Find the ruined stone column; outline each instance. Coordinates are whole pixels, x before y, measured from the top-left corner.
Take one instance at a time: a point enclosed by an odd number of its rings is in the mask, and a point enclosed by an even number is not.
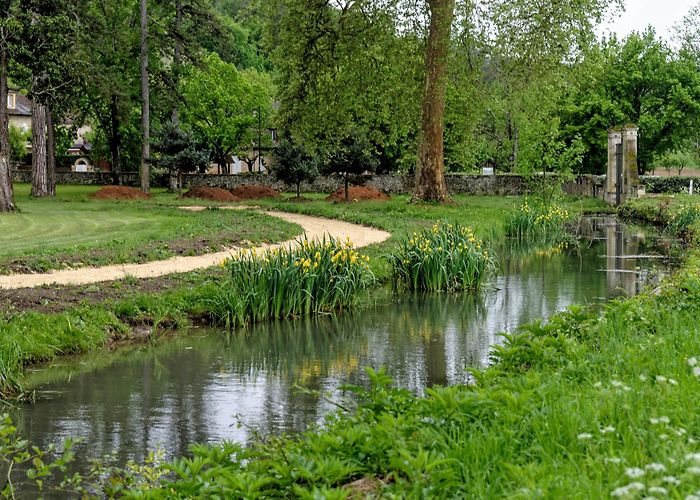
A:
[[[606,194],[605,199],[608,204],[615,204],[616,200],[617,168],[616,146],[622,142],[622,129],[618,128],[612,128],[608,130],[608,164],[606,180]]]
[[[624,128],[622,133],[624,178],[623,193],[624,198],[631,197],[637,197],[644,193],[639,176],[637,159],[638,153],[638,127],[633,125],[629,125]]]

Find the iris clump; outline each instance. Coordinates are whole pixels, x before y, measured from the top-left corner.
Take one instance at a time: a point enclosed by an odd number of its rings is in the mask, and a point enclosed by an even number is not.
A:
[[[396,249],[389,257],[394,283],[396,287],[414,291],[465,291],[478,289],[483,281],[495,268],[495,261],[483,241],[478,238],[470,227],[440,222],[428,229],[424,229],[399,241]]]
[[[573,216],[570,212],[544,200],[533,198],[525,199],[521,206],[514,211],[506,218],[505,227],[506,235],[519,241],[555,244],[567,240],[569,236],[566,230],[566,224],[572,221]]]
[[[244,252],[223,262],[222,266],[226,272],[226,277],[218,286],[211,301],[214,319],[230,328],[271,319],[288,318],[349,308],[356,304],[360,291],[371,284],[374,278],[369,268],[369,258],[357,252],[349,240],[343,242],[332,238],[321,241],[313,241],[303,238],[296,248],[290,247],[274,249],[262,254],[253,250]]]

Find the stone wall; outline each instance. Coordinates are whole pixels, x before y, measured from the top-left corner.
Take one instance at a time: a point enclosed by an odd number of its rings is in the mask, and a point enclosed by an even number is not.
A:
[[[525,177],[517,175],[499,175],[491,176],[456,174],[446,174],[446,183],[451,194],[490,195],[503,195],[508,196],[526,194],[531,191],[531,186],[536,187],[539,181],[535,179],[528,181]],[[294,187],[285,185],[266,174],[249,173],[232,175],[200,174],[184,174],[184,188],[203,185],[230,189],[245,184],[260,184],[272,187],[281,191],[293,191]],[[586,175],[562,183],[562,188],[566,194],[574,196],[595,196],[603,199],[605,190],[605,176]],[[412,175],[384,174],[372,177],[366,184],[388,194],[407,194],[412,192],[414,179]],[[57,172],[57,184],[95,185],[108,185],[114,183],[113,175],[108,172]],[[642,181],[648,192],[686,192],[690,177],[660,177],[642,176]],[[319,177],[313,184],[302,184],[302,190],[306,192],[330,193],[342,186],[342,180],[338,177]],[[139,186],[139,176],[137,172],[121,173],[121,181],[122,185]],[[31,172],[26,170],[12,172],[15,182],[31,183]],[[167,177],[159,177],[152,180],[152,187],[167,187]],[[700,194],[700,178],[695,178],[695,192]]]

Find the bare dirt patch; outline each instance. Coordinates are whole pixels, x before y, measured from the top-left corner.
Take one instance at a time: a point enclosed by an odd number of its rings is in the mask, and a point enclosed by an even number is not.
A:
[[[270,198],[276,198],[281,196],[280,192],[268,186],[252,184],[250,185],[242,185],[230,190],[233,195],[241,200],[248,200]]]
[[[184,198],[191,198],[202,199],[221,202],[233,202],[240,201],[240,199],[227,190],[221,188],[204,186],[197,187],[193,187],[181,196]]]
[[[375,188],[367,186],[349,186],[349,200],[353,202],[368,200],[385,201],[390,199],[390,197],[384,193],[381,192]],[[345,192],[343,186],[326,198],[327,201],[340,202],[345,202]]]
[[[118,200],[150,199],[150,195],[143,192],[139,189],[131,187],[109,185],[111,186],[104,186],[90,196],[95,199]]]

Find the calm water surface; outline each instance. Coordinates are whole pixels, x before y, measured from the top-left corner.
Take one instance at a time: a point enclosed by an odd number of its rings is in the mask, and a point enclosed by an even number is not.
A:
[[[399,385],[419,393],[432,384],[453,384],[468,381],[467,368],[487,364],[490,347],[499,341],[498,334],[538,318],[545,318],[571,305],[604,301],[617,296],[633,294],[672,266],[664,251],[638,231],[625,231],[611,219],[592,219],[581,226],[581,247],[550,256],[505,249],[501,254],[502,272],[478,295],[392,296],[389,292],[354,313],[267,324],[240,331],[228,338],[219,331],[202,331],[154,346],[60,362],[32,374],[29,381],[37,386],[37,402],[13,412],[21,434],[42,447],[70,436],[85,439],[77,448],[80,461],[116,452],[117,460],[142,459],[148,451],[161,446],[170,454],[184,454],[189,443],[229,439],[245,441],[253,428],[263,433],[294,432],[322,419],[334,407],[325,399],[296,390],[298,386],[319,390],[336,399],[343,397],[340,388],[344,383],[366,384],[363,367],[386,367]]]

